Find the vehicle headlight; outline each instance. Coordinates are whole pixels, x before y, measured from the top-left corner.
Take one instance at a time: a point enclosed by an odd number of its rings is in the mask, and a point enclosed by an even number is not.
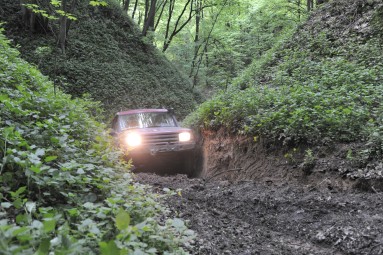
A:
[[[131,147],[135,147],[141,145],[142,141],[142,140],[141,136],[137,133],[128,133],[126,137],[126,143]]]
[[[186,142],[191,140],[191,136],[190,132],[181,132],[183,133],[179,133],[179,141],[182,142]]]

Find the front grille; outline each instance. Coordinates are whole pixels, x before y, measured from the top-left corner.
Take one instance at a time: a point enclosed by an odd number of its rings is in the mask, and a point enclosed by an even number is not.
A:
[[[169,144],[173,144],[178,142],[179,140],[178,133],[164,133],[160,134],[156,133],[157,134],[144,134],[142,138],[144,138],[142,140],[143,144],[154,145]]]

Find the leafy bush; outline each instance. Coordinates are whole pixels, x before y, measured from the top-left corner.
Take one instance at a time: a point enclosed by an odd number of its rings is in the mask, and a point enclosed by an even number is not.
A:
[[[35,68],[19,58],[19,52],[9,47],[9,43],[0,32],[0,156],[1,160],[0,169],[0,254],[50,254],[53,250],[55,254],[182,254],[186,252],[179,246],[187,244],[193,234],[180,219],[169,219],[160,224],[160,220],[167,211],[159,203],[160,195],[150,193],[147,187],[134,182],[128,165],[120,161],[121,153],[112,149],[111,143],[106,132],[106,127],[95,120],[100,105],[87,99],[75,99],[53,88],[52,83]]]
[[[244,90],[233,89],[216,97],[212,100],[203,104],[195,113],[188,117],[187,123],[202,125],[207,128],[216,128],[224,126],[234,131],[266,136],[272,139],[297,144],[302,143],[347,142],[372,139],[376,145],[381,144],[381,126],[383,85],[382,81],[383,65],[368,66],[364,61],[352,62],[341,57],[327,58],[320,61],[310,59],[308,51],[295,52],[291,50],[285,57],[273,79],[275,87],[254,87]]]

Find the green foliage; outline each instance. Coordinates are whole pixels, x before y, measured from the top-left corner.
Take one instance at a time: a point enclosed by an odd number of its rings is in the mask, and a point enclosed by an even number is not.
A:
[[[114,150],[105,126],[97,122],[95,118],[100,115],[99,104],[86,99],[74,99],[58,90],[54,90],[51,82],[36,69],[19,58],[19,53],[8,46],[9,42],[0,33],[0,199],[0,254],[134,254],[186,254],[180,246],[188,245],[194,233],[180,223],[180,219],[170,219],[162,223],[158,219],[167,211],[159,203],[160,195],[150,193],[147,187],[134,182],[129,170],[129,166],[121,161],[122,153]]]
[[[57,20],[59,16],[60,17],[66,17],[71,20],[77,20],[77,18],[70,13],[66,12],[62,10],[61,1],[53,0],[52,0],[48,3],[50,4],[48,8],[44,9],[43,6],[41,6],[37,4],[23,4],[23,6],[32,11],[32,12],[50,20]]]
[[[289,41],[280,41],[258,59],[256,58],[246,71],[236,79],[234,86],[205,103],[195,112],[187,118],[187,123],[213,129],[224,127],[234,132],[266,137],[272,141],[278,141],[288,145],[313,144],[320,145],[341,142],[356,142],[364,144],[358,153],[358,161],[366,161],[382,157],[383,147],[382,119],[383,113],[383,60],[381,39],[376,26],[377,19],[375,14],[371,27],[369,36],[360,36],[359,32],[348,31],[347,36],[339,37],[340,30],[350,21],[347,17],[339,17],[341,26],[326,22],[314,23],[310,21],[298,29]],[[365,12],[377,13],[371,4]],[[352,8],[345,8],[347,15],[353,16]],[[341,5],[348,4],[344,0]],[[363,22],[368,23],[367,17]],[[312,158],[308,154],[305,158]]]
[[[89,1],[89,4],[92,6],[104,6],[104,7],[108,5],[106,1],[96,0],[91,0],[93,1]]]
[[[273,140],[281,140],[286,144],[339,142],[364,141],[370,140],[367,145],[372,147],[374,155],[381,155],[382,149],[382,105],[383,85],[382,81],[383,65],[374,63],[382,63],[379,56],[375,56],[371,54],[366,55],[367,51],[374,52],[381,50],[379,44],[372,40],[366,45],[352,45],[355,61],[351,61],[349,56],[344,57],[344,52],[336,56],[316,58],[312,51],[288,49],[283,49],[283,59],[278,66],[272,68],[274,72],[271,76],[273,87],[253,87],[246,90],[233,89],[216,97],[212,100],[203,104],[195,113],[188,118],[189,123],[196,123],[209,128],[217,128],[224,126],[238,132],[248,133],[265,136]],[[323,54],[328,55],[334,54],[330,52]],[[325,39],[315,38],[316,41]],[[375,58],[373,63],[370,59]]]
[[[183,69],[195,83],[198,88],[208,93],[206,97],[218,90],[227,88],[233,81],[254,59],[258,62],[269,50],[289,35],[299,22],[297,15],[297,1],[278,0],[258,1],[243,0],[239,1],[201,1],[197,1],[205,4],[200,17],[200,26],[198,32],[198,41],[196,41],[196,22],[190,22],[173,40],[165,55]],[[163,43],[166,27],[166,22],[167,15],[163,14],[156,32],[156,43],[160,48]],[[304,1],[299,1],[301,6],[299,11],[302,21],[307,15]],[[174,9],[180,11],[180,7],[176,5]],[[179,1],[181,6],[187,1]],[[197,57],[195,60],[195,51],[197,51]]]
[[[36,14],[40,15],[45,18],[52,20],[57,20],[59,16],[60,17],[65,17],[69,19],[74,21],[78,19],[75,16],[68,12],[64,11],[63,10],[62,2],[58,0],[50,0],[48,6],[47,5],[45,9],[41,4],[41,6],[37,4],[30,4],[26,3],[22,5],[29,9]],[[89,5],[96,7],[97,6],[107,6],[107,2],[100,0],[92,0],[94,1],[89,1]]]
[[[108,118],[118,111],[127,109],[151,107],[155,108],[166,107],[174,108],[178,116],[182,117],[191,112],[195,106],[195,102],[198,95],[194,93],[187,79],[154,47],[144,42],[143,38],[133,22],[124,14],[119,6],[109,0],[107,7],[89,7],[87,2],[83,3],[80,1],[72,14],[79,20],[71,23],[68,35],[65,56],[57,48],[57,40],[51,35],[34,35],[30,36],[21,29],[9,29],[15,42],[20,45],[20,50],[24,58],[33,63],[38,64],[42,71],[54,81],[56,86],[75,97],[80,97],[84,94],[90,94],[93,99],[103,102],[101,106],[105,111]],[[10,28],[17,24],[19,19],[12,10],[17,6],[17,2],[10,0],[5,0],[5,12],[0,18],[7,21],[6,28]],[[53,49],[41,54],[41,47]]]
[[[304,172],[308,173],[312,172],[311,171],[314,167],[316,163],[317,158],[314,155],[313,151],[311,149],[307,149],[305,152],[304,158],[302,164],[301,163],[300,167]]]
[[[219,95],[212,100],[204,104],[190,117],[207,127],[225,126],[241,132],[263,135],[273,139],[281,139],[285,142],[300,143],[304,142],[315,143],[329,141],[353,141],[368,137],[364,135],[367,123],[371,123],[372,127],[378,127],[379,114],[382,114],[381,110],[377,110],[376,105],[380,105],[383,93],[383,84],[372,84],[361,86],[352,82],[329,88],[312,82],[306,85],[297,84],[276,88],[252,88],[242,91],[232,91]],[[334,69],[330,69],[328,79],[333,80],[332,73]],[[322,80],[326,83],[326,75]]]

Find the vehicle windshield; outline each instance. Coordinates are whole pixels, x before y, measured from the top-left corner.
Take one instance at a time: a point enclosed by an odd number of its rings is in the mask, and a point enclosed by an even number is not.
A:
[[[120,128],[121,130],[137,128],[163,127],[176,127],[176,123],[174,119],[171,114],[164,112],[144,112],[146,113],[142,113],[123,115],[119,116],[119,122]]]

